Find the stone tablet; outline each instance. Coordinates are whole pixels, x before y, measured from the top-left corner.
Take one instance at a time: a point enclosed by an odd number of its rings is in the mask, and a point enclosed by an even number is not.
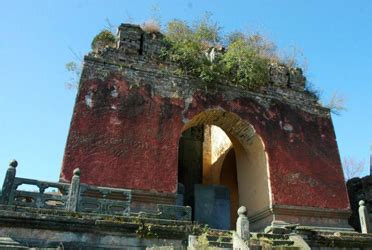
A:
[[[195,201],[194,212],[195,210],[194,218],[198,223],[207,224],[212,228],[221,229],[230,229],[230,194],[228,188],[224,186],[218,185],[206,185],[196,184],[195,187]]]

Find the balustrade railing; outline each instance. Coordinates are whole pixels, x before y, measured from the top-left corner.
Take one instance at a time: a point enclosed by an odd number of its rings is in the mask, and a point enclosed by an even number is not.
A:
[[[121,215],[126,216],[130,215],[130,207],[132,196],[131,190],[127,189],[111,188],[101,187],[90,185],[80,183],[80,170],[75,168],[71,183],[52,182],[16,177],[16,168],[18,164],[16,161],[12,161],[9,166],[4,181],[0,200],[2,205],[8,205],[50,209],[65,210],[75,212],[81,212],[114,215]],[[21,185],[31,185],[37,190],[20,190]],[[46,190],[51,190],[52,188],[53,192]]]
[[[9,195],[7,201],[3,203],[7,205],[24,206],[38,208],[44,208],[65,209],[68,201],[68,195],[63,195],[69,188],[69,184],[65,183],[56,183],[23,178],[15,177],[12,189],[10,190]],[[33,185],[39,189],[34,191],[24,190],[18,190],[19,187],[24,184],[29,185]],[[54,188],[61,191],[58,192],[45,192],[45,190],[50,188]]]
[[[110,215],[131,216],[132,191],[128,189],[102,187],[80,183],[80,170],[75,168],[72,179],[70,183],[52,182],[16,177],[16,170],[18,163],[14,159],[10,164],[5,177],[0,198],[0,204],[4,205],[19,206],[35,208],[52,209],[69,211]],[[157,204],[157,212],[153,213],[141,213],[142,217],[161,219],[191,221],[191,207],[161,204]],[[33,186],[35,190],[21,190],[22,185]]]

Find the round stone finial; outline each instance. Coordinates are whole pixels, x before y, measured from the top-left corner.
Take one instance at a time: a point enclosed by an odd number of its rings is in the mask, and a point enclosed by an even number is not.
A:
[[[247,211],[246,207],[245,206],[242,206],[238,209],[237,214],[240,216],[246,215]]]
[[[80,170],[81,169],[78,168],[74,169],[73,174],[73,175],[80,176]]]
[[[364,206],[365,205],[365,201],[364,200],[360,200],[359,202],[359,206]]]
[[[18,166],[18,162],[16,160],[12,160],[9,164],[10,167],[16,168]]]

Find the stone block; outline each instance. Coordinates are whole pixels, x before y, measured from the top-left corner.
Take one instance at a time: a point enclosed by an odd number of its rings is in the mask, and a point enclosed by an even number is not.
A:
[[[303,91],[305,87],[306,81],[306,80],[305,76],[304,76],[301,68],[290,68],[289,71],[289,86],[300,91]]]
[[[269,68],[270,75],[270,79],[273,85],[276,86],[283,87],[287,87],[289,82],[289,74],[288,67],[284,65],[281,65],[276,63],[272,63],[270,69]]]
[[[195,213],[195,220],[200,223],[204,224],[208,224],[210,227],[218,229],[224,229],[226,230],[230,228],[230,196],[228,188],[224,186],[218,185],[206,185],[197,184],[195,187],[195,205],[194,209]]]

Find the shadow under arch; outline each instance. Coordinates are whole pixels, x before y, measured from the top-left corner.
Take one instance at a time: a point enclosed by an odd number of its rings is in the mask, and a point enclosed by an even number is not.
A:
[[[236,114],[220,109],[211,109],[202,112],[196,115],[183,126],[181,134],[191,128],[206,125],[212,125],[217,126],[224,131],[231,141],[235,154],[239,202],[239,206],[243,205],[247,207],[248,215],[250,217],[258,215],[258,214],[271,206],[269,169],[267,156],[264,144],[261,138],[256,132],[253,126],[248,122],[240,117]],[[212,170],[214,176],[220,176],[220,178],[225,178],[221,174],[222,165]]]

